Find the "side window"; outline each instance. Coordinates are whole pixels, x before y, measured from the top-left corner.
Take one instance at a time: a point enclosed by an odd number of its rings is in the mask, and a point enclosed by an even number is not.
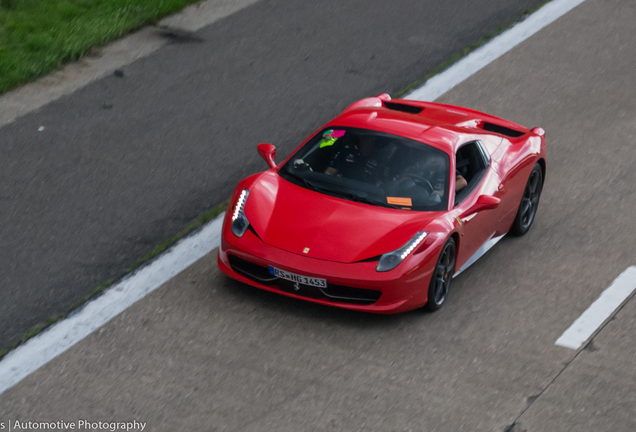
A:
[[[480,182],[484,176],[489,166],[490,162],[489,156],[481,143],[477,141],[462,145],[457,151],[456,158],[456,174],[462,177],[466,180],[467,185],[460,190],[456,190],[455,199],[455,206],[459,205],[464,199],[470,195]]]

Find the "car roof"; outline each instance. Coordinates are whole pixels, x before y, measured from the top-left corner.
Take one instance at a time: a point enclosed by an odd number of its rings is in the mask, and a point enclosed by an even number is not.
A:
[[[460,145],[472,140],[476,140],[485,135],[505,138],[514,141],[523,140],[527,134],[531,132],[528,128],[482,112],[452,105],[401,99],[391,99],[389,95],[384,94],[377,97],[364,99],[353,104],[344,110],[340,115],[330,122],[328,126],[346,126],[377,130],[392,133],[429,144],[451,153],[455,152]]]

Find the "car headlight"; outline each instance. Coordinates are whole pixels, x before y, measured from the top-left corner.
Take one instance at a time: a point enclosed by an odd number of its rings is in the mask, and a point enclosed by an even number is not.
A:
[[[428,234],[428,232],[417,232],[407,243],[400,248],[394,251],[386,253],[382,255],[376,268],[376,271],[381,272],[389,271],[395,268],[421,243]]]
[[[248,228],[250,224],[245,214],[244,210],[246,202],[250,192],[245,188],[241,193],[237,201],[232,215],[231,228],[233,234],[238,237],[242,237]]]

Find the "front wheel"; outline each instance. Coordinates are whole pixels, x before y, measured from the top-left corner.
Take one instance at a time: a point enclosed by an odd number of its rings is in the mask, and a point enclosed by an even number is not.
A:
[[[453,238],[449,238],[443,247],[432,275],[428,291],[428,300],[424,308],[430,311],[435,311],[441,308],[449,292],[454,272],[456,256],[456,244]]]
[[[542,190],[543,182],[541,165],[536,163],[531,172],[527,183],[524,192],[518,211],[510,231],[514,236],[522,236],[528,232],[534,221],[538,207],[540,197]]]

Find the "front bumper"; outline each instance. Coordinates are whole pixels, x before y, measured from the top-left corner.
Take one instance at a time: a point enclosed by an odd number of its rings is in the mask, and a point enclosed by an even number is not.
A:
[[[387,272],[376,272],[377,261],[350,263],[341,263],[321,260],[288,252],[266,244],[249,229],[241,239],[235,237],[228,228],[228,224],[224,224],[222,239],[218,255],[218,265],[223,272],[234,279],[262,289],[291,297],[326,305],[352,310],[386,314],[402,312],[420,307],[426,303],[429,284],[439,251],[433,244],[428,252],[409,257],[394,270]],[[327,279],[328,286],[326,290],[292,283],[269,275],[268,269],[270,265],[292,273]]]

